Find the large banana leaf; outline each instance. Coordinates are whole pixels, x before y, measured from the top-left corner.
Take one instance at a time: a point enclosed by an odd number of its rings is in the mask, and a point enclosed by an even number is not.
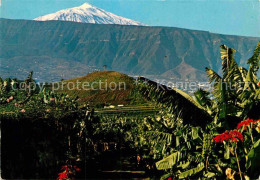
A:
[[[254,49],[254,53],[253,55],[250,59],[249,58],[247,63],[250,64],[250,68],[249,68],[251,72],[255,75],[258,75],[256,74],[259,68],[260,52],[260,40],[257,45],[255,51]]]
[[[220,48],[221,57],[222,61],[223,78],[224,79],[225,79],[229,76],[230,77],[229,73],[230,73],[233,68],[237,68],[238,66],[234,59],[234,53],[237,51],[233,49],[228,47],[225,45],[221,45]]]
[[[197,102],[203,107],[204,107],[209,114],[212,114],[212,102],[209,96],[210,94],[210,93],[202,89],[198,89],[200,90],[197,90],[194,94],[195,97]]]
[[[182,120],[184,124],[189,124],[197,126],[204,127],[207,123],[212,121],[211,117],[204,108],[191,97],[191,96],[184,92],[180,90],[173,89],[161,84],[155,82],[150,80],[143,77],[139,77],[138,79],[139,81],[138,86],[139,90],[145,97],[154,101],[161,107],[165,110],[167,110],[171,113],[177,116]]]
[[[260,168],[260,139],[256,142],[255,143],[252,148],[248,154],[248,160],[245,167],[250,168],[250,173],[254,176],[259,176],[260,174],[259,170]]]
[[[161,160],[156,163],[156,166],[158,170],[163,170],[170,169],[179,162],[181,156],[181,152],[175,152],[170,155]]]
[[[165,144],[170,144],[172,141],[173,135],[174,134],[170,133],[155,131],[149,131],[146,133],[150,135],[150,138],[152,138],[156,140],[155,142],[159,142],[164,141],[167,143]]]
[[[182,179],[195,175],[200,172],[204,169],[204,165],[205,164],[201,163],[196,167],[181,173],[180,175],[179,173],[179,179]]]
[[[210,83],[215,82],[220,82],[220,81],[222,78],[213,70],[207,67],[205,68],[206,70],[206,72],[209,78],[209,81]]]
[[[215,97],[219,97],[221,94],[221,89],[222,77],[219,76],[215,71],[211,69],[206,67],[206,72],[208,76],[210,84],[211,83],[213,83],[213,87],[212,92],[213,93]]]
[[[249,58],[247,63],[250,64],[250,65],[246,78],[244,90],[248,89],[249,87],[252,91],[253,90],[257,87],[257,73],[259,69],[260,52],[260,40],[259,43],[257,45],[253,55],[250,59]]]
[[[176,88],[174,88],[174,90],[188,100],[198,107],[198,108],[203,109],[205,108],[199,104],[201,103],[199,103],[193,99],[190,95],[185,92],[180,90]]]

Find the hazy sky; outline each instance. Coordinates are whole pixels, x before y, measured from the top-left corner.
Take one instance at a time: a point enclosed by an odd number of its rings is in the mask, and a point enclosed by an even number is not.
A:
[[[52,13],[62,9],[78,6],[86,2],[118,15],[139,21],[149,25],[160,26],[169,26],[200,30],[204,30],[217,33],[251,36],[255,36],[260,37],[260,0],[2,0],[0,10],[0,18],[21,19],[32,19],[42,15]]]

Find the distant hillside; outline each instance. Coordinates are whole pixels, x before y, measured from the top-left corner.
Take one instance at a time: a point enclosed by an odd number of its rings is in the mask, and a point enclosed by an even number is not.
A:
[[[234,36],[215,34],[203,31],[199,31],[167,27],[151,27],[131,26],[90,24],[59,21],[51,21],[43,22],[24,20],[14,20],[0,19],[0,76],[13,76],[24,79],[31,70],[35,71],[35,76],[41,81],[51,81],[76,77],[81,76],[98,69],[103,69],[103,65],[107,65],[107,69],[115,71],[138,75],[158,75],[169,78],[205,80],[204,70],[206,66],[210,67],[219,72],[221,67],[221,60],[219,54],[219,45],[225,44],[237,50],[236,57],[237,62],[244,66],[246,61],[251,55],[256,45],[260,38]]]
[[[88,74],[85,76],[72,79],[61,82],[64,85],[57,92],[64,92],[73,97],[79,96],[78,102],[81,104],[88,102],[92,105],[102,105],[103,108],[105,104],[119,105],[121,104],[125,105],[136,104],[141,104],[147,101],[139,95],[135,89],[134,79],[126,75],[117,72],[109,71],[99,71]],[[73,89],[73,83],[76,88]]]

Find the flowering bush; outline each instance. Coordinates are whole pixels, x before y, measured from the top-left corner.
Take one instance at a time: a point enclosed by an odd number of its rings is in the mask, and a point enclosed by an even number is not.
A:
[[[253,119],[249,119],[249,118],[241,122],[237,125],[237,129],[239,129],[243,127],[243,125],[245,129],[246,128],[252,123],[254,123]]]
[[[241,133],[236,130],[232,130],[234,131],[227,131],[213,138],[213,142],[214,141],[217,143],[221,142],[222,143],[223,141],[230,142],[236,142],[240,141],[238,140],[243,141],[243,137],[242,133]]]
[[[239,175],[241,180],[249,176],[253,176],[255,172],[256,167],[259,167],[259,163],[255,163],[256,157],[260,157],[260,140],[258,132],[259,124],[260,120],[254,120],[249,118],[237,124],[237,129],[232,131],[226,131],[223,133],[216,136],[212,139],[215,143],[224,143],[223,147],[225,150],[225,154],[224,159],[230,159],[229,166],[226,170],[226,175],[228,179],[234,179],[234,175]],[[237,164],[236,170],[235,167],[234,162],[230,156],[230,154],[233,154]],[[236,143],[241,142],[239,145]]]
[[[75,166],[69,165],[65,165],[60,169],[64,172],[62,172],[58,174],[60,176],[56,179],[61,180],[68,180],[72,178],[72,177],[76,175],[76,171],[77,172],[81,171],[81,169],[74,165]]]
[[[248,127],[255,128],[259,129],[260,125],[259,126],[260,118],[259,120],[255,120],[248,118],[247,119],[241,122],[237,125],[237,129],[242,129],[243,127],[243,130],[246,130]]]
[[[58,174],[60,176],[56,179],[61,180],[68,179],[68,175],[66,174],[69,174],[65,171],[66,172],[62,172]]]

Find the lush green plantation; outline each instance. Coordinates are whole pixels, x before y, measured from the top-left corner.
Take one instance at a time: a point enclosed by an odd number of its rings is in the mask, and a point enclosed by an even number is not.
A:
[[[130,173],[134,170],[141,173],[133,174],[132,177],[147,176],[144,172],[146,168],[146,164],[136,165],[136,155],[140,151],[134,140],[136,133],[142,130],[142,119],[148,114],[138,113],[139,114],[126,112],[116,113],[100,113],[94,117],[94,110],[90,109],[88,105],[84,105],[75,97],[59,93],[54,93],[44,88],[41,92],[39,85],[34,86],[34,81],[31,73],[25,81],[19,81],[15,79],[9,79],[1,80],[1,101],[0,110],[2,137],[2,171],[3,178],[56,178],[60,172],[59,177],[65,176],[82,178],[87,177],[103,177],[107,173],[109,177],[116,176],[121,176]],[[121,172],[116,175],[109,173],[110,171],[115,169]],[[62,171],[72,172],[65,175]],[[122,164],[122,158],[127,161]],[[73,165],[78,167],[73,169]],[[60,168],[63,167],[61,172]]]
[[[222,67],[223,73],[219,75],[211,69],[205,68],[212,86],[212,92],[207,92],[201,89],[196,92],[193,97],[177,89],[170,89],[140,76],[134,90],[137,94],[156,106],[156,110],[151,106],[143,111],[139,103],[137,111],[134,107],[125,107],[126,111],[115,112],[119,109],[108,110],[98,109],[99,113],[77,100],[77,96],[86,96],[77,91],[70,95],[59,93],[53,93],[47,90],[40,91],[38,85],[32,86],[32,73],[24,82],[13,79],[1,80],[0,116],[1,120],[2,172],[3,178],[56,178],[60,179],[85,178],[123,178],[146,177],[168,179],[184,179],[188,178],[195,179],[255,179],[259,177],[260,159],[260,84],[257,75],[260,57],[260,43],[258,43],[253,55],[248,61],[249,70],[239,66],[234,59],[235,50],[222,45],[221,50]],[[95,95],[95,100],[104,92]],[[111,77],[117,73],[109,72]],[[104,72],[100,72],[100,80]]]
[[[1,141],[2,149],[1,155],[2,171],[2,178],[13,178],[17,179],[38,178],[47,178],[54,177],[57,172],[69,159],[68,163],[76,163],[75,158],[81,154],[80,143],[84,135],[78,136],[78,133],[82,132],[82,128],[80,125],[83,121],[90,118],[90,114],[85,115],[86,111],[77,107],[75,100],[61,94],[60,95],[45,91],[41,92],[33,87],[33,81],[31,73],[25,81],[19,81],[15,79],[7,79],[1,82],[1,103],[0,107],[1,129],[2,137]],[[54,176],[50,176],[52,173]]]
[[[168,173],[162,178],[176,178],[178,179],[191,177],[196,179],[211,178],[246,179],[258,177],[260,173],[259,169],[260,165],[260,137],[259,133],[260,117],[260,84],[257,78],[257,73],[259,69],[260,51],[260,43],[258,43],[253,55],[248,61],[249,69],[238,66],[234,58],[235,50],[223,45],[221,47],[222,68],[223,72],[222,77],[211,69],[205,68],[213,87],[212,92],[214,98],[209,98],[210,93],[200,89],[194,94],[195,98],[177,89],[170,90],[163,87],[158,90],[156,83],[149,81],[143,77],[139,80],[145,82],[140,87],[140,91],[157,102],[166,110],[165,118],[158,121],[163,124],[163,128],[153,127],[150,129],[158,139],[155,143],[163,147],[159,151],[164,155],[164,159],[156,163],[157,169],[165,170]]]

